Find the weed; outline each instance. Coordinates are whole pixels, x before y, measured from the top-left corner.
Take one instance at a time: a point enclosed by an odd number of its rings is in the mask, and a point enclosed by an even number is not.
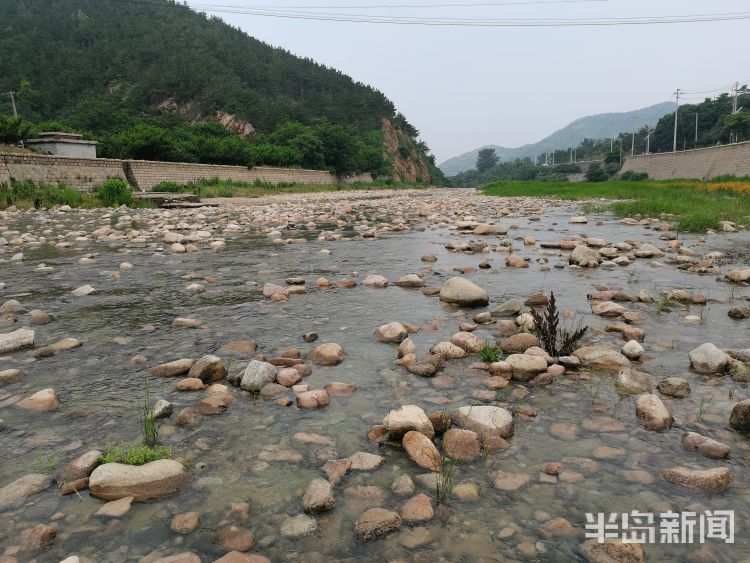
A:
[[[171,451],[168,447],[159,445],[153,447],[145,445],[131,445],[127,446],[109,446],[100,458],[101,463],[120,463],[128,465],[143,465],[150,462],[161,459],[170,459],[172,455]]]
[[[602,385],[606,378],[607,377],[601,374],[596,374],[590,384],[580,381],[583,386],[589,393],[593,402],[595,400],[599,397]]]
[[[668,299],[665,294],[659,294],[658,298],[654,300],[654,304],[657,314],[661,314],[663,311],[670,312],[671,310],[669,307],[675,303],[672,300]]]
[[[37,461],[41,473],[50,474],[54,472],[57,467],[57,458],[56,454],[52,453],[47,455],[39,454]]]
[[[149,379],[144,377],[144,396],[140,403],[143,441],[146,446],[152,447],[158,445],[158,427],[153,415],[153,407],[151,403]]]
[[[553,357],[570,355],[577,347],[590,328],[584,325],[580,318],[572,327],[560,326],[559,315],[557,310],[554,292],[551,292],[548,304],[543,315],[533,309],[531,313],[534,319],[535,329],[543,348]]]
[[[446,457],[441,457],[439,462],[436,483],[436,503],[439,504],[445,502],[451,495],[453,491],[454,485],[455,472],[457,467],[457,460]]]
[[[488,363],[494,363],[499,361],[503,359],[503,354],[502,350],[499,345],[494,345],[494,346],[489,343],[485,343],[478,353],[483,362]]]
[[[505,402],[508,388],[506,385],[506,387],[500,388],[496,390],[496,401],[501,402]]]
[[[703,306],[703,307],[700,314],[700,324],[705,324],[707,318],[710,311],[710,306],[711,305],[707,304]]]
[[[640,269],[634,268],[629,273],[628,277],[628,281],[630,284],[634,284],[638,282],[641,273]]]
[[[698,416],[698,420],[702,421],[707,413],[715,396],[711,395],[708,399],[702,397],[699,405]]]
[[[110,178],[101,183],[94,189],[94,193],[101,202],[104,207],[117,207],[121,205],[132,205],[132,189],[128,183],[123,180],[115,178]]]

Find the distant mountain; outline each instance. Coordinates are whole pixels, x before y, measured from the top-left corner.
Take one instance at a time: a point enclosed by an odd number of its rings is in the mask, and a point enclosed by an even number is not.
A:
[[[576,146],[586,138],[598,139],[602,138],[615,137],[620,133],[643,127],[644,125],[655,126],[661,117],[675,110],[675,102],[666,102],[630,112],[601,114],[580,118],[538,142],[517,148],[509,148],[493,145],[488,145],[449,159],[438,166],[447,177],[474,168],[479,151],[484,148],[494,148],[501,160],[506,162],[518,158],[535,157],[545,152]]]

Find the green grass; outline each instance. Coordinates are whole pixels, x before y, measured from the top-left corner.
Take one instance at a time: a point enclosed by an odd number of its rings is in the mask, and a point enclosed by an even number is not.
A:
[[[500,361],[503,357],[502,349],[498,345],[494,346],[488,343],[485,343],[478,353],[483,362],[488,363],[494,363]]]
[[[144,207],[150,204],[132,199],[132,189],[124,180],[114,179],[107,179],[90,192],[83,192],[62,183],[54,185],[43,185],[28,181],[12,180],[10,185],[0,185],[0,209],[5,209],[14,204],[19,209],[46,208],[65,205],[75,208],[86,208],[115,207],[124,204],[134,207]]]
[[[100,458],[101,463],[120,463],[128,465],[143,465],[150,462],[161,459],[171,459],[172,455],[171,450],[165,446],[127,445],[129,446],[110,446]]]
[[[499,182],[489,184],[483,188],[483,194],[497,196],[520,196],[553,197],[566,200],[591,200],[598,199],[615,200],[606,203],[585,205],[585,211],[609,211],[620,217],[637,215],[659,218],[662,214],[673,215],[671,220],[679,231],[698,232],[719,228],[719,221],[726,220],[744,224],[750,223],[750,196],[740,191],[748,182],[737,179],[737,191],[730,189],[708,190],[707,184],[693,180],[671,180],[667,181],[649,180],[637,182],[613,180],[608,182],[594,183]]]
[[[383,189],[415,189],[426,188],[425,184],[413,183],[395,183],[387,181],[377,181],[369,183],[311,185],[305,184],[273,184],[261,182],[249,183],[215,179],[203,180],[196,183],[180,184],[173,182],[163,182],[156,185],[151,190],[155,192],[163,191],[168,192],[190,193],[198,195],[203,198],[227,198],[236,197],[255,198],[287,193],[309,193],[339,191]]]

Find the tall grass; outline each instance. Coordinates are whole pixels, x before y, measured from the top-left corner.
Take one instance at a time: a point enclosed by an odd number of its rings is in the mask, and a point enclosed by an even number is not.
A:
[[[49,185],[39,184],[29,180],[11,180],[10,185],[0,184],[0,210],[14,205],[20,209],[41,208],[48,208],[65,205],[76,208],[116,207],[121,205],[136,206],[140,207],[145,205],[132,198],[132,189],[124,180],[112,178],[106,180],[97,186],[90,192],[81,191],[62,183]]]
[[[715,184],[689,180],[671,180],[667,181],[649,180],[637,182],[617,180],[599,183],[498,182],[483,187],[483,194],[497,196],[523,196],[552,197],[569,200],[582,200],[603,199],[616,201],[604,204],[597,209],[610,211],[621,218],[638,214],[647,217],[658,217],[671,214],[678,230],[692,232],[702,232],[719,227],[719,221],[725,220],[745,224],[750,222],[750,191],[745,180],[738,179]]]
[[[153,407],[150,394],[150,386],[147,377],[144,381],[144,395],[139,405],[141,413],[142,428],[143,436],[143,441],[146,446],[151,447],[157,446],[159,442],[158,435],[158,428],[153,413]]]

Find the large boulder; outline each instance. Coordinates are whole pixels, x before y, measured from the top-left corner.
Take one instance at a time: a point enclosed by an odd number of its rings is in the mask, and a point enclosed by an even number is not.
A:
[[[17,351],[26,348],[33,347],[35,342],[35,332],[32,330],[23,328],[9,333],[0,334],[0,354]]]
[[[571,253],[569,260],[571,264],[575,264],[582,267],[587,267],[591,268],[599,266],[600,256],[598,250],[582,245],[577,245]]]
[[[400,438],[409,431],[416,431],[421,433],[429,438],[433,438],[435,434],[433,425],[425,412],[421,408],[416,405],[405,405],[397,410],[391,410],[388,415],[384,418],[383,423],[386,432],[391,437],[396,438]]]
[[[506,438],[512,435],[514,431],[514,425],[513,418],[510,412],[500,407],[474,405],[476,406],[467,406],[458,408],[451,412],[451,417],[456,424],[466,429],[474,431],[484,440],[489,440],[496,437]]]
[[[344,361],[347,355],[343,348],[339,345],[335,343],[325,343],[316,347],[309,355],[309,359],[316,364],[323,366],[330,366],[339,364]]]
[[[23,503],[27,497],[40,492],[48,487],[51,483],[51,479],[48,475],[42,474],[29,474],[19,478],[0,489],[0,513]]]
[[[227,371],[222,359],[214,355],[205,355],[192,365],[188,373],[187,377],[196,378],[200,379],[203,383],[208,384],[221,380],[227,375]]]
[[[414,431],[409,431],[403,436],[402,443],[404,449],[412,460],[421,467],[433,471],[438,471],[441,465],[441,457],[439,452],[430,439],[420,432]]]
[[[683,467],[676,467],[663,470],[661,473],[662,478],[671,483],[696,491],[701,491],[716,492],[724,490],[732,483],[733,479],[731,471],[726,467],[719,467],[703,470],[691,469]]]
[[[639,417],[643,418],[646,428],[653,430],[664,430],[670,428],[672,423],[672,417],[658,396],[648,393],[638,396],[636,403],[636,413]]]
[[[105,500],[115,500],[130,496],[136,501],[169,497],[177,493],[185,487],[192,477],[178,461],[167,459],[161,459],[139,466],[134,466],[117,463],[109,463],[101,465],[92,472],[89,479],[89,489],[92,495]]]
[[[26,410],[41,412],[52,412],[57,410],[59,406],[59,399],[55,390],[51,388],[47,388],[37,392],[28,397],[27,397],[16,403],[17,406]]]
[[[194,364],[194,359],[184,358],[178,360],[172,361],[149,368],[148,373],[149,375],[157,377],[170,377],[183,375],[188,373]]]
[[[377,340],[384,343],[399,343],[409,336],[406,328],[400,323],[396,322],[392,322],[380,326],[375,330],[374,334]]]
[[[451,343],[463,349],[468,353],[475,353],[482,349],[485,344],[485,342],[474,334],[470,332],[463,331],[453,335],[451,338]]]
[[[448,341],[443,341],[434,346],[429,350],[433,354],[441,354],[446,360],[459,359],[466,356],[466,351],[462,348]]]
[[[595,539],[590,539],[581,544],[580,549],[582,555],[587,563],[646,563],[646,553],[644,548],[641,544],[628,543],[624,543],[619,540],[611,539],[605,539],[602,543]]]
[[[266,385],[275,381],[277,371],[276,367],[269,363],[256,360],[252,360],[247,366],[240,381],[240,388],[246,391],[257,392]]]
[[[522,353],[531,348],[540,346],[539,340],[534,334],[524,332],[516,334],[504,339],[500,342],[500,346],[503,352],[507,354]]]
[[[487,292],[472,282],[464,278],[458,277],[452,277],[444,283],[440,290],[440,300],[461,306],[474,307],[481,307],[486,306],[489,302],[489,298]]]
[[[714,374],[723,372],[727,366],[730,358],[727,354],[711,343],[705,343],[689,352],[689,356],[692,368],[699,373],[706,374]]]
[[[750,431],[750,399],[745,399],[734,406],[730,415],[730,426],[736,430],[743,431]]]
[[[506,357],[505,362],[511,366],[512,370],[512,380],[523,382],[529,381],[539,374],[547,370],[548,364],[544,357],[526,354],[514,354]]]
[[[612,373],[616,373],[625,368],[630,367],[630,361],[622,354],[606,346],[597,345],[581,347],[574,351],[573,355],[578,358],[583,366]]]

